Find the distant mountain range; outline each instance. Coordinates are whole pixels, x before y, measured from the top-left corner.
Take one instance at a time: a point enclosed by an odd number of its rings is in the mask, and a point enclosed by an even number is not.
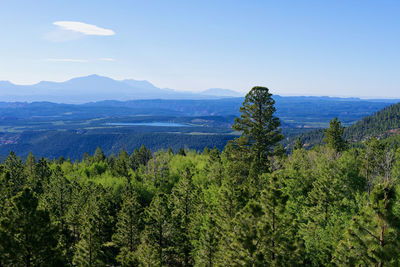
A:
[[[239,97],[244,95],[234,90],[214,88],[198,93],[177,91],[172,89],[163,88],[159,88],[147,81],[141,81],[130,79],[118,81],[107,77],[96,75],[89,76],[74,78],[64,82],[55,82],[43,81],[33,85],[17,85],[7,81],[0,81],[0,97],[1,101],[10,102],[22,102],[47,101],[59,103],[82,103],[106,100],[117,100],[154,99],[215,99],[229,97]]]
[[[207,95],[217,96],[224,97],[239,97],[243,96],[243,94],[229,89],[213,88],[206,90],[202,92],[202,94]]]

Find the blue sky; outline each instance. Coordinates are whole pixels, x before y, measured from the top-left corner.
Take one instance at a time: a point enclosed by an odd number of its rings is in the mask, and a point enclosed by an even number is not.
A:
[[[289,95],[319,95],[375,97],[400,97],[400,1],[339,0],[247,1],[201,0],[164,1],[102,0],[50,0],[1,0],[0,8],[0,80],[9,80],[15,83],[28,84],[44,80],[61,81],[94,73],[118,79],[131,78],[150,81],[158,87],[197,91],[215,87],[246,91],[255,85],[267,86],[274,94]]]

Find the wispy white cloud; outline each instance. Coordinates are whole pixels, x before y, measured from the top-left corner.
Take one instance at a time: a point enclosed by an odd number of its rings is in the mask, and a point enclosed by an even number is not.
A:
[[[53,62],[64,62],[81,63],[86,63],[89,61],[85,59],[78,59],[62,58],[46,58],[48,59],[43,59],[44,61]]]
[[[61,29],[80,33],[86,35],[111,36],[115,34],[114,30],[102,28],[95,25],[74,21],[55,21],[57,22],[53,22],[53,24],[61,28]]]
[[[99,58],[100,61],[116,61],[114,60],[116,59],[107,57],[105,58]]]

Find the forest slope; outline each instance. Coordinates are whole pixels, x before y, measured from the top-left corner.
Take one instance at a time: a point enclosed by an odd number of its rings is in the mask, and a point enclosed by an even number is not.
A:
[[[380,139],[399,134],[400,127],[400,103],[397,103],[384,108],[369,116],[364,117],[344,130],[344,138],[351,143],[361,142],[369,139],[374,136]],[[309,148],[323,143],[324,131],[323,129],[316,129],[309,132],[301,134],[296,137],[289,138],[285,141],[288,147],[292,147],[295,141],[299,138],[305,146]]]

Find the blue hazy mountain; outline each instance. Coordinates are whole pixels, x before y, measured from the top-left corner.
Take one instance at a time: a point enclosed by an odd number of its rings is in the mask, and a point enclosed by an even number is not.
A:
[[[225,97],[240,97],[244,96],[244,94],[233,90],[228,89],[216,88],[212,88],[202,92],[202,94],[207,95]]]
[[[212,99],[224,97],[232,97],[232,92],[227,89],[225,95],[222,90],[208,93],[197,93],[177,91],[172,89],[165,89],[159,88],[147,81],[139,81],[131,79],[119,81],[107,77],[96,75],[74,78],[64,82],[55,82],[43,81],[33,85],[17,85],[7,81],[0,81],[0,97],[1,101],[11,102],[20,101],[22,102],[45,101],[60,103],[79,103],[92,102],[106,100],[118,100],[122,101],[140,99]]]

